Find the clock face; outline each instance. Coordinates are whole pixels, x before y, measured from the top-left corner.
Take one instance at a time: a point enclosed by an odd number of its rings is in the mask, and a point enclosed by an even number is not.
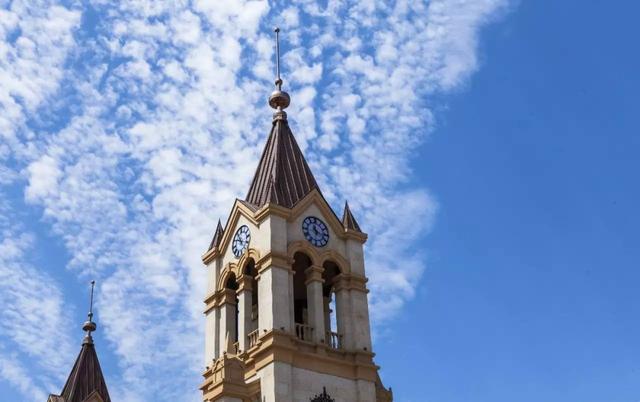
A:
[[[302,227],[303,233],[306,239],[312,244],[317,247],[321,247],[325,246],[328,242],[329,238],[329,234],[328,229],[326,225],[323,221],[318,218],[312,216],[308,216],[303,220]]]
[[[234,236],[232,244],[232,252],[236,258],[240,257],[248,248],[251,236],[248,226],[244,225],[237,230]]]

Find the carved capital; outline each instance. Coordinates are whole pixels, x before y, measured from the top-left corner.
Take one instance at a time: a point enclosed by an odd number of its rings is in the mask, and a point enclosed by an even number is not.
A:
[[[324,270],[321,266],[313,265],[312,265],[304,271],[306,276],[306,279],[305,284],[307,284],[313,282],[318,282],[323,283],[324,281],[322,277]]]
[[[239,280],[238,283],[239,287],[238,289],[238,293],[240,293],[244,291],[252,291],[253,289],[253,278],[247,275],[243,275]]]
[[[267,271],[271,269],[278,269],[286,271],[292,276],[295,272],[291,269],[290,265],[286,265],[274,264],[261,264],[258,269],[258,277],[263,274]]]
[[[221,296],[220,304],[231,304],[235,305],[236,303],[236,291],[232,289],[225,289],[221,291],[222,297]]]
[[[356,290],[366,292],[369,290],[366,288],[367,278],[359,275],[347,274],[340,274],[335,277],[333,284],[336,292],[343,290]]]

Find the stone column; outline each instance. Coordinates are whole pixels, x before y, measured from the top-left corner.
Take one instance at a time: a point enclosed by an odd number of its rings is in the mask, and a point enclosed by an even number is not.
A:
[[[349,285],[350,289],[349,296],[351,311],[352,334],[353,347],[358,350],[365,350],[370,352],[372,348],[367,294],[368,290],[366,287],[367,278],[357,275],[351,275],[349,278]]]
[[[206,328],[205,335],[206,333],[205,342],[205,366],[211,366],[213,360],[217,358],[218,335],[217,328],[217,324],[218,324],[216,315],[217,313],[217,307],[214,307],[206,312]]]
[[[325,328],[324,303],[322,289],[323,282],[322,275],[324,269],[321,267],[313,265],[305,270],[306,278],[305,284],[307,291],[307,308],[309,320],[309,325],[313,326],[313,340],[316,342],[320,342],[324,343],[325,339]]]
[[[260,331],[264,330],[269,331],[275,329],[293,332],[293,323],[292,318],[293,305],[291,302],[291,269],[282,267],[275,265],[268,265],[259,269],[258,292],[258,307],[259,313],[258,318]]]
[[[354,349],[354,341],[353,324],[351,315],[351,307],[350,292],[348,284],[348,281],[344,275],[338,275],[334,281],[335,285],[336,305],[336,311],[337,331],[342,337],[343,347],[346,349]]]
[[[294,402],[293,367],[288,363],[278,361],[274,361],[263,368],[256,374],[260,379],[261,394],[262,398],[260,402]],[[300,399],[296,399],[298,402]]]
[[[231,289],[226,289],[221,292],[223,292],[220,304],[220,332],[219,336],[220,340],[220,351],[222,352],[226,351],[226,346],[227,334],[231,343],[235,343],[236,327],[236,292]]]
[[[220,317],[221,315],[219,307],[215,307],[213,311],[214,315],[214,319],[215,325],[214,330],[215,336],[214,343],[213,348],[214,346],[214,355],[215,359],[219,358],[222,353],[221,344],[222,346],[223,342],[220,338],[220,321],[221,323]]]
[[[323,297],[324,305],[323,303],[324,309],[324,316],[325,328],[326,332],[331,330],[331,296],[325,296]]]
[[[248,348],[248,334],[253,330],[251,321],[252,309],[252,277],[245,275],[243,275],[239,282],[238,297],[239,320],[238,324],[239,336],[238,334],[239,349],[245,352]]]

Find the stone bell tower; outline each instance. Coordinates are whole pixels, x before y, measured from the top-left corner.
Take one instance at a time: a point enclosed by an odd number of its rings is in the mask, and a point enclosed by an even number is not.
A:
[[[291,402],[306,401],[365,402],[392,401],[392,393],[383,387],[373,360],[363,248],[367,236],[360,228],[347,203],[340,220],[325,199],[288,125],[286,109],[290,102],[290,96],[283,91],[279,70],[278,28],[276,31],[277,88],[269,98],[269,105],[275,109],[271,130],[246,198],[235,201],[224,228],[219,222],[209,248],[202,258],[208,273],[208,290],[205,300],[206,329],[204,381],[201,386],[204,402]]]

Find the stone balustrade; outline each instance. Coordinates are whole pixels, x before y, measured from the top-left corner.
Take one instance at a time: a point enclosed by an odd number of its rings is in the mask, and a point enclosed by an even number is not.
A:
[[[309,342],[313,342],[313,333],[314,329],[312,326],[304,324],[296,323],[295,324],[295,333],[297,338],[301,340]]]
[[[343,347],[343,339],[342,335],[336,332],[328,331],[326,331],[325,341],[327,345],[328,346],[334,349],[342,349]]]
[[[258,344],[259,336],[259,330],[257,329],[248,334],[247,336],[248,342],[248,349],[249,349],[257,345]]]

